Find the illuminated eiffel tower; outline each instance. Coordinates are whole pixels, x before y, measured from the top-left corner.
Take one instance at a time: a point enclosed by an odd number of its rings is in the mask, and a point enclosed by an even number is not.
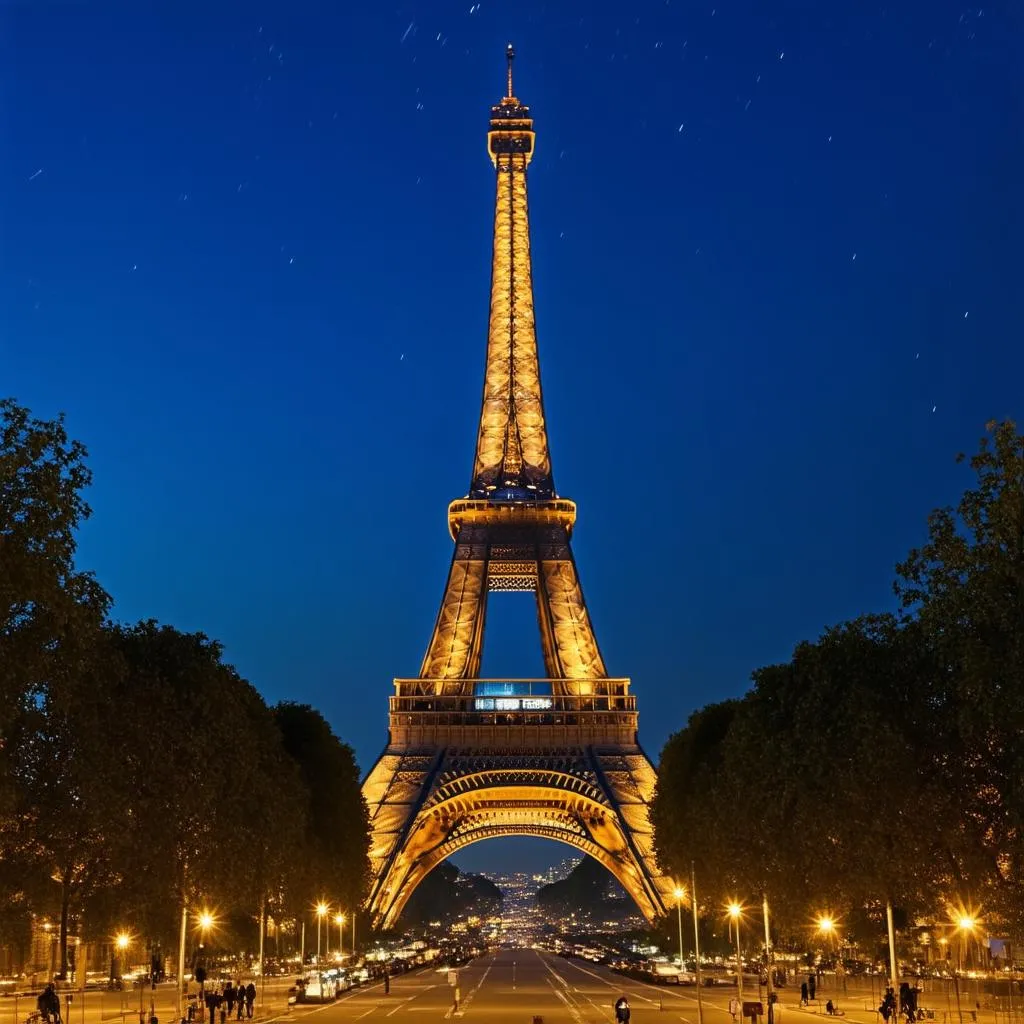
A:
[[[484,393],[469,495],[449,504],[448,519],[455,550],[437,621],[417,679],[396,679],[390,703],[388,745],[362,785],[371,818],[373,880],[369,905],[376,925],[392,926],[411,893],[431,869],[454,852],[479,840],[508,835],[536,835],[562,841],[596,858],[616,876],[649,920],[665,913],[672,887],[656,865],[648,812],[656,775],[637,738],[638,715],[628,679],[608,677],[588,615],[570,545],[577,506],[555,490],[542,398],[535,327],[527,204],[527,172],[536,139],[529,109],[514,96],[512,76],[513,48],[508,45],[507,93],[492,110],[487,148],[496,173],[490,312]],[[494,591],[534,591],[547,680],[479,679],[488,593]]]

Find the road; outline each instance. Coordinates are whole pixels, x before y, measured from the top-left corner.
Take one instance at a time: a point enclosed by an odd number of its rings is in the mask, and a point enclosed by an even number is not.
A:
[[[287,991],[292,979],[269,979],[257,1007],[257,1024],[432,1024],[444,1021],[469,1024],[533,1024],[533,1017],[543,1017],[543,1024],[614,1024],[613,1003],[625,993],[631,1005],[631,1024],[698,1024],[696,987],[659,985],[633,980],[586,961],[569,960],[532,949],[504,949],[477,959],[458,970],[459,1006],[454,1008],[454,989],[449,985],[447,971],[428,966],[393,978],[387,996],[380,982],[353,990],[330,1004],[287,1007]],[[89,992],[85,1001],[75,1000],[65,1024],[138,1024],[138,990],[124,993]],[[855,990],[851,984],[849,994],[841,996],[824,987],[820,999],[834,998],[843,1010],[843,1024],[877,1024],[877,992]],[[798,1008],[799,990],[793,985],[781,990],[775,1017],[776,1024],[824,1024],[821,999],[809,1009]],[[702,989],[703,1024],[734,1024],[727,1005],[735,993],[734,987]],[[935,1009],[935,1024],[960,1024],[954,1005],[944,994],[928,993],[924,1005]],[[23,1024],[35,1001],[0,999],[0,1024]],[[174,986],[159,986],[154,1007],[161,1024],[174,1024]],[[978,1024],[1003,1024],[990,1013],[981,1013]],[[756,989],[744,995],[750,999],[760,998]]]
[[[327,1007],[295,1008],[292,1017],[318,1017],[311,1024],[418,1024],[444,1020],[464,1021],[468,1024],[532,1024],[534,1016],[543,1017],[543,1024],[613,1024],[613,1004],[624,993],[630,1000],[633,1024],[697,1024],[695,989],[660,986],[630,980],[598,966],[528,949],[507,949],[481,957],[459,969],[460,1007],[454,1009],[454,995],[446,974],[431,967],[393,979],[388,996],[379,985],[353,991]],[[704,1024],[733,1024],[727,1009],[729,992],[703,991]]]

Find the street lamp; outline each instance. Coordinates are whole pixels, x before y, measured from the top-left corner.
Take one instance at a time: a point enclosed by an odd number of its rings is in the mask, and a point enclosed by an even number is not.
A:
[[[738,902],[733,901],[728,904],[726,909],[729,917],[735,926],[736,948],[737,997],[742,1003],[742,968],[740,942],[740,923],[743,911],[742,907]]]
[[[113,982],[124,973],[124,955],[130,943],[130,937],[128,933],[122,931],[115,936],[114,945],[117,952],[111,956],[110,980]]]
[[[321,922],[328,912],[329,908],[327,904],[322,901],[317,904],[316,909],[318,929],[317,932],[317,964],[319,968],[321,960]]]
[[[683,901],[686,895],[686,891],[684,887],[678,886],[674,889],[673,894],[677,903],[678,930],[679,946],[679,956],[680,970],[682,973],[683,965],[683,945],[681,911]]]
[[[200,932],[200,950],[204,947],[207,934],[213,927],[215,923],[215,915],[206,908],[198,914],[197,921]],[[204,1006],[205,1002],[205,965],[201,963],[197,966],[202,967],[203,971],[200,982],[199,1004],[200,1020],[205,1012]]]
[[[345,914],[339,912],[334,919],[339,929],[339,957],[343,957],[344,953],[343,944],[343,926],[345,922]]]
[[[702,1003],[701,988],[700,952],[699,939],[698,912],[697,902],[695,868],[691,861],[691,875],[690,898],[693,919],[694,933],[695,967],[695,977],[697,993],[697,1006],[698,1024],[704,1024]]]
[[[956,997],[958,1019],[962,1024],[963,1018],[960,999],[959,975],[963,972],[968,939],[974,934],[980,922],[980,913],[962,904],[955,908],[950,907],[950,920],[959,936],[957,969],[953,971],[954,989]]]
[[[831,949],[837,939],[837,929],[835,920],[830,913],[824,913],[817,918],[817,929]],[[841,977],[845,993],[846,980],[845,979],[845,969],[841,962],[836,970],[837,978]]]

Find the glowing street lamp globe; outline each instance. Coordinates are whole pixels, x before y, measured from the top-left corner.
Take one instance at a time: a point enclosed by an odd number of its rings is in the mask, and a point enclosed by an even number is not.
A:
[[[736,901],[728,903],[727,908],[727,912],[730,918],[737,920],[742,914],[742,908]]]
[[[130,937],[126,932],[122,932],[117,935],[115,940],[116,946],[119,950],[123,951],[130,945]]]

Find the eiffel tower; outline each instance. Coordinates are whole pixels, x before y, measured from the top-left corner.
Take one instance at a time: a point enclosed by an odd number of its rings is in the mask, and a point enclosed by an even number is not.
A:
[[[456,547],[441,605],[418,679],[395,679],[389,708],[389,743],[362,785],[370,813],[372,882],[369,909],[377,926],[391,927],[413,891],[431,869],[457,850],[486,838],[514,835],[541,836],[564,842],[596,858],[618,879],[649,920],[665,913],[673,889],[656,865],[648,810],[656,775],[637,738],[638,715],[628,679],[608,677],[585,604],[570,543],[577,507],[555,489],[542,398],[535,327],[527,201],[527,169],[533,156],[535,135],[529,109],[513,94],[513,47],[509,44],[506,95],[492,108],[487,147],[496,175],[490,310],[484,389],[472,479],[468,495],[450,503],[447,523]],[[547,680],[479,679],[488,593],[497,591],[533,591],[535,595]]]

